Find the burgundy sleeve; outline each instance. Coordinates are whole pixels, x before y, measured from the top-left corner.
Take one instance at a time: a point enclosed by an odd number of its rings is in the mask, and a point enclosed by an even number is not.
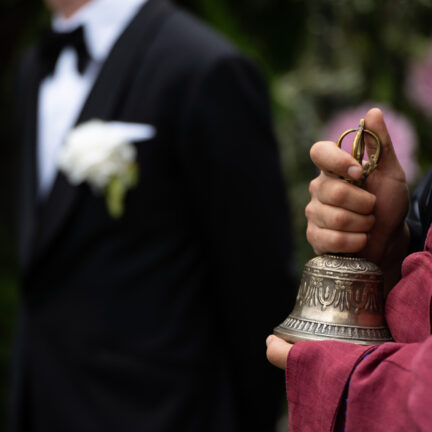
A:
[[[404,344],[394,343],[386,343],[367,356],[357,367],[351,377],[348,395],[347,411],[345,427],[346,432],[411,431],[428,431],[432,430],[432,338],[430,336],[426,341],[419,343]]]
[[[431,252],[432,240],[432,232],[430,228],[427,238],[424,251],[411,254],[404,261],[402,265],[402,278],[389,294],[386,302],[385,311],[386,319],[391,331],[394,341],[407,343],[424,341],[431,333],[431,309],[432,287],[432,256]]]
[[[287,362],[286,381],[289,415],[289,432],[329,432],[334,430],[338,411],[347,382],[353,370],[360,360],[369,352],[373,351],[376,347],[366,347],[343,342],[327,341],[323,342],[297,342],[290,351]]]
[[[432,335],[421,343],[387,343],[377,347],[365,347],[339,342],[299,342],[293,347],[288,358],[286,379],[289,413],[289,432],[334,432],[337,417],[347,383],[350,382],[347,400],[347,407],[345,427],[346,432],[356,432],[407,431],[411,430],[432,431]]]

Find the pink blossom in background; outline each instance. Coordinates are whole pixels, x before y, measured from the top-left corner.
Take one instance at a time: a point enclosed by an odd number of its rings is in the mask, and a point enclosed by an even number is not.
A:
[[[423,111],[425,115],[432,117],[432,44],[426,56],[420,59],[414,60],[408,68],[405,90],[407,97],[412,103]]]
[[[415,181],[418,173],[418,166],[416,158],[417,142],[417,137],[413,127],[406,117],[385,106],[379,106],[374,103],[366,103],[358,107],[346,110],[334,116],[327,124],[324,128],[322,135],[322,139],[336,141],[345,130],[357,127],[361,118],[364,118],[368,110],[377,106],[383,111],[384,117],[397,157],[405,172],[406,176],[407,182],[411,184]],[[348,151],[352,151],[349,147],[355,134],[352,134],[343,141],[343,148]]]

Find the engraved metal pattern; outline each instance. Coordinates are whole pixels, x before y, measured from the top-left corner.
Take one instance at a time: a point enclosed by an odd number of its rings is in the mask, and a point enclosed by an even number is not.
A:
[[[317,321],[300,318],[290,315],[280,326],[275,329],[275,334],[280,336],[292,342],[307,340],[327,340],[329,339],[355,343],[362,345],[372,345],[387,342],[391,339],[391,334],[386,326],[378,327],[373,327],[351,326]]]
[[[305,269],[312,271],[315,269],[323,269],[327,272],[331,272],[332,269],[342,272],[348,273],[351,277],[355,277],[366,274],[371,277],[376,276],[381,277],[382,274],[378,266],[373,263],[357,257],[346,256],[342,255],[334,255],[327,254],[319,256],[313,258],[306,264]]]
[[[373,283],[367,282],[359,286],[354,286],[353,281],[349,280],[337,279],[333,280],[322,277],[304,275],[297,296],[297,301],[300,306],[306,305],[311,306],[320,306],[323,311],[332,306],[342,311],[346,310],[349,311],[353,310],[356,313],[362,310],[379,313],[382,312],[382,301],[379,289],[379,285],[375,287]]]
[[[297,296],[295,308],[286,320],[275,329],[275,333],[288,341],[333,339],[347,341],[365,345],[378,344],[391,340],[391,336],[384,319],[384,302],[382,285],[383,281],[382,273],[376,265],[360,258],[341,255],[323,255],[312,259],[306,264]]]

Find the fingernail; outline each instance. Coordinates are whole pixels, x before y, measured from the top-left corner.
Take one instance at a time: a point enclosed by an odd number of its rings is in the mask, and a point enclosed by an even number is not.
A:
[[[271,342],[273,338],[273,335],[271,335],[267,337],[266,342],[266,346],[270,346],[269,345]]]
[[[347,172],[349,177],[350,177],[353,179],[358,179],[362,176],[363,172],[363,170],[361,167],[357,166],[353,166],[349,167]]]

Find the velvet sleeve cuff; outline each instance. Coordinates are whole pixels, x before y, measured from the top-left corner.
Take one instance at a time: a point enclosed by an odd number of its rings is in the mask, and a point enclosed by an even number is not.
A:
[[[432,287],[432,254],[427,249],[423,252],[419,252],[409,255],[404,261],[402,267],[402,278],[389,294],[386,303],[386,309],[385,313],[387,322],[390,328],[394,340],[398,342],[411,343],[424,341],[431,333],[431,309]]]
[[[408,402],[412,393],[419,388],[416,384],[413,388],[412,362],[418,355],[424,343],[403,344],[397,343],[386,343],[379,347],[359,364],[352,375],[348,395],[348,401],[346,421],[346,430],[351,432],[399,431],[430,430],[430,423],[428,429],[417,429],[413,423],[414,417],[408,407]],[[425,419],[425,414],[429,413],[431,398],[427,396],[426,401],[429,406],[427,410],[420,408],[417,412],[419,419]],[[422,380],[430,384],[430,367],[425,371],[418,367],[418,372],[422,373]],[[423,363],[430,364],[430,358],[422,357]]]
[[[289,432],[328,432],[333,431],[344,391],[351,374],[359,361],[368,353],[372,351],[377,347],[366,347],[342,342],[330,341],[322,342],[297,342],[291,350],[287,360],[286,377],[286,384],[289,414]]]

